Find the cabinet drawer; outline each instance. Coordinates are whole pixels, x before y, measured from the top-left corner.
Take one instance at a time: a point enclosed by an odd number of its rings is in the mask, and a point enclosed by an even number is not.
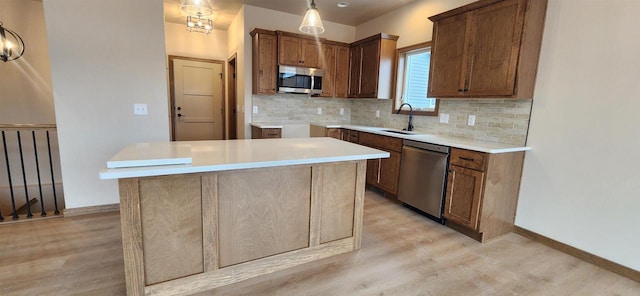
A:
[[[265,138],[281,138],[281,129],[279,128],[265,128],[263,129],[262,130],[262,137]]]
[[[383,136],[367,133],[361,132],[359,139],[359,143],[367,146],[387,149],[393,151],[401,152],[403,141],[402,139],[393,137]]]
[[[450,164],[479,171],[484,171],[486,158],[486,153],[455,148],[451,148]]]

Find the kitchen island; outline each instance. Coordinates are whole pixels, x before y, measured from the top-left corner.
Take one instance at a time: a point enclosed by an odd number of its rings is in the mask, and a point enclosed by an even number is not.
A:
[[[361,242],[366,160],[390,157],[386,152],[329,138],[273,139],[132,144],[116,155],[100,173],[101,179],[119,179],[120,205],[127,295],[183,295],[207,290],[331,256],[357,250]]]

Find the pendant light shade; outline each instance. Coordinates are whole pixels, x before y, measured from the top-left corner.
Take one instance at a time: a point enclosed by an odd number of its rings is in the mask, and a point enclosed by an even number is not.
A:
[[[314,0],[312,0],[311,4],[307,11],[299,28],[300,31],[307,34],[322,34],[325,30],[322,23],[320,16],[315,4]]]

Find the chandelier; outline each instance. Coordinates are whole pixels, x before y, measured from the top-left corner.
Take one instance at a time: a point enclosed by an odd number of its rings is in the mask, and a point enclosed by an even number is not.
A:
[[[25,48],[24,43],[22,39],[18,34],[11,30],[7,28],[3,27],[3,23],[0,20],[0,59],[4,62],[15,60],[19,58],[24,54]],[[16,50],[13,49],[17,46]],[[12,38],[13,42],[10,40]]]
[[[213,20],[208,17],[214,13],[208,1],[206,0],[182,0],[181,10],[187,14],[187,18],[186,23],[187,27],[190,32],[196,32],[210,34],[213,29]]]

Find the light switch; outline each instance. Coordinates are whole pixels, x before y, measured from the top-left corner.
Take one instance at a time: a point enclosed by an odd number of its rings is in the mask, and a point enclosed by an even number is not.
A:
[[[253,114],[258,114],[258,106],[253,106],[253,112],[252,110]]]
[[[379,118],[380,116],[380,110],[376,110],[376,118]]]
[[[475,115],[469,115],[468,119],[468,123],[466,123],[470,126],[474,126],[475,125],[475,121],[476,117]]]
[[[317,108],[317,114],[320,115],[322,114],[322,108]]]
[[[134,104],[134,115],[147,115],[148,113],[147,108],[147,104]]]
[[[340,115],[344,115],[344,108],[340,108]]]
[[[449,120],[449,114],[440,113],[442,114],[440,114],[440,118],[439,122],[442,123],[448,124]]]

